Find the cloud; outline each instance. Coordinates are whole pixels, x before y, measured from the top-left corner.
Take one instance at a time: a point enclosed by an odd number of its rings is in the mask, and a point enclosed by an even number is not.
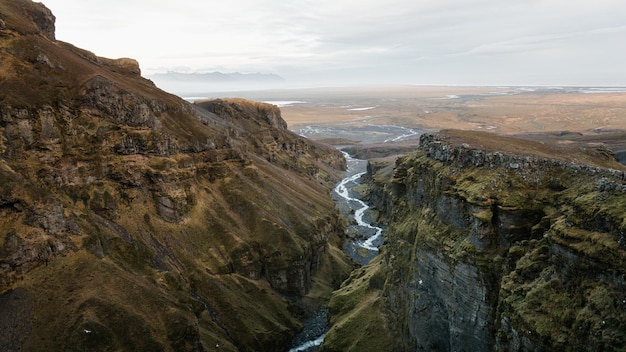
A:
[[[290,76],[352,76],[365,75],[378,79],[419,81],[420,77],[441,77],[440,83],[452,83],[453,75],[476,81],[494,81],[504,75],[514,83],[516,75],[506,72],[512,69],[539,75],[571,77],[577,71],[592,72],[607,68],[613,70],[617,82],[621,79],[626,85],[626,68],[622,68],[626,53],[622,44],[626,28],[626,3],[616,0],[531,0],[523,1],[479,0],[299,0],[278,2],[267,0],[240,0],[203,2],[192,0],[136,0],[132,1],[110,0],[43,0],[57,16],[57,37],[105,56],[132,56],[139,60],[145,73],[180,66],[200,71],[221,70],[247,72],[270,72]]]

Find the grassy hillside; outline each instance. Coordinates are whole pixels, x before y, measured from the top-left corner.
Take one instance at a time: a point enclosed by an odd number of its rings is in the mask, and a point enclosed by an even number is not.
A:
[[[43,5],[24,0],[0,0],[0,202],[0,346],[0,350],[104,350],[203,351],[219,346],[220,350],[271,351],[282,349],[300,328],[302,318],[324,300],[352,267],[340,250],[344,229],[328,193],[345,163],[339,152],[289,133],[277,107],[240,100],[216,101],[194,106],[157,88],[141,76],[137,63],[130,59],[108,60],[54,39],[54,17]]]

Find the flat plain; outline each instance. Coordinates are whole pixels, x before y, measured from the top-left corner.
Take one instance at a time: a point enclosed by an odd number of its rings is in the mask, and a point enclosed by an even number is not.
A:
[[[264,101],[300,102],[281,107],[283,117],[292,129],[298,129],[301,125],[326,123],[331,124],[362,121],[375,124],[394,123],[408,127],[435,130],[452,128],[468,130],[492,130],[501,134],[540,133],[561,131],[580,132],[586,134],[612,130],[626,130],[626,89],[567,87],[487,87],[423,86],[394,86],[390,87],[333,88],[298,89],[239,93],[247,98]]]
[[[368,125],[391,125],[426,131],[437,131],[447,129],[490,132],[501,135],[510,135],[548,143],[563,144],[603,145],[611,149],[622,161],[626,155],[626,88],[560,87],[478,87],[456,86],[395,86],[389,87],[331,88],[298,89],[237,93],[245,98],[281,104],[282,115],[291,130],[299,131],[311,125],[328,127],[345,126],[361,127]],[[367,143],[368,135],[361,135],[359,142]]]

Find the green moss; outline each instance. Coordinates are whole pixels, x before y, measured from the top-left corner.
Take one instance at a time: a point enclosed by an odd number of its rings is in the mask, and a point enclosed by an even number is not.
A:
[[[504,345],[523,336],[528,343],[558,350],[577,350],[593,345],[595,350],[623,348],[624,342],[623,286],[617,276],[624,272],[626,254],[622,244],[625,225],[626,194],[618,192],[599,192],[595,177],[582,177],[577,170],[556,166],[537,167],[533,166],[510,170],[504,167],[460,167],[454,162],[445,165],[417,152],[400,159],[387,195],[391,200],[386,211],[392,214],[382,252],[386,258],[381,271],[386,279],[381,297],[390,296],[395,297],[406,289],[418,259],[414,254],[423,251],[434,253],[448,261],[452,269],[459,262],[476,266],[485,281],[488,292],[498,316],[509,323],[494,322],[500,342]],[[346,324],[355,324],[349,320],[350,315],[372,319],[378,314],[385,317],[384,308],[370,309],[361,306],[358,302],[376,297],[371,289],[380,287],[378,280],[384,276],[364,271],[353,278],[332,298]],[[467,214],[460,213],[468,222],[479,225],[479,229],[456,228],[443,222],[437,217],[442,208],[438,201],[443,198],[458,201],[460,209],[479,209]],[[474,247],[470,234],[493,238],[490,248],[479,251]],[[344,343],[332,339],[342,333],[329,334],[332,342],[345,349],[354,348],[350,340]],[[400,319],[393,329],[406,330],[406,323]],[[370,306],[388,304],[381,298],[370,301]],[[379,193],[384,185],[374,185]]]
[[[531,331],[555,349],[574,349],[587,347],[593,341],[596,350],[602,350],[603,346],[623,346],[625,340],[623,330],[624,312],[619,308],[623,301],[619,283],[609,280],[611,268],[596,269],[591,273],[582,265],[570,262],[567,256],[553,255],[549,241],[543,240],[532,241],[510,248],[508,259],[515,262],[515,268],[502,279],[500,298],[502,315],[513,318],[514,326],[523,331]]]
[[[245,332],[245,334],[238,334],[237,344],[243,349],[271,351],[281,349],[288,344],[289,337],[301,328],[301,324],[289,310],[290,306],[287,300],[273,291],[267,282],[250,280],[237,275],[223,275],[218,277],[208,276],[204,273],[198,272],[192,276],[192,285],[196,293],[203,297],[210,297],[211,308],[218,317],[223,328],[232,332]],[[261,301],[264,309],[258,309]]]
[[[383,266],[380,260],[375,260],[366,267],[356,270],[338,291],[334,293],[329,305],[331,316],[331,329],[327,334],[321,350],[328,351],[380,351],[389,350],[395,343],[390,332],[387,328],[386,304],[381,289],[384,284],[386,275],[382,270]]]
[[[333,291],[339,288],[344,279],[355,269],[356,264],[347,258],[341,249],[330,245],[324,253],[318,270],[313,274],[312,281],[312,288],[307,292],[306,297],[311,300],[313,305],[317,307],[325,305],[330,301]]]
[[[4,265],[0,271],[2,291],[16,288],[27,292],[30,306],[25,303],[24,312],[33,312],[23,321],[32,325],[20,340],[32,340],[23,350],[208,350],[219,344],[221,350],[283,350],[300,326],[301,305],[322,305],[353,266],[338,248],[342,243],[329,192],[343,161],[338,150],[307,141],[288,131],[278,109],[241,100],[223,103],[225,117],[202,113],[175,96],[161,91],[120,62],[104,59],[70,45],[43,37],[34,19],[40,20],[31,2],[19,0],[0,3],[8,34],[0,37],[3,90],[0,94],[5,123],[0,128],[0,191],[4,198],[0,207],[0,243]],[[268,283],[279,283],[285,273],[300,289],[287,299]],[[147,107],[146,115],[159,117],[145,124],[131,110]],[[310,284],[308,275],[313,275],[314,290],[304,299],[302,293]],[[16,246],[6,245],[15,238]]]
[[[568,247],[585,256],[602,263],[621,266],[626,265],[626,251],[620,246],[618,237],[610,233],[595,231],[590,231],[576,227],[571,226],[566,218],[559,218],[551,228],[550,233],[555,242]]]
[[[485,209],[485,210],[475,213],[471,214],[479,220],[484,223],[491,223],[493,218],[493,213],[491,209]]]

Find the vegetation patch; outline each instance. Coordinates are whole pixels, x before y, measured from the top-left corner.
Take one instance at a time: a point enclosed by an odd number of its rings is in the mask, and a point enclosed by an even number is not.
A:
[[[338,291],[334,293],[329,305],[331,317],[331,330],[327,333],[322,349],[330,351],[344,351],[385,350],[392,349],[396,342],[393,340],[391,332],[387,328],[388,324],[385,313],[385,299],[381,294],[381,289],[384,282],[384,273],[380,272],[382,266],[380,260],[376,259],[366,267],[355,270]]]

